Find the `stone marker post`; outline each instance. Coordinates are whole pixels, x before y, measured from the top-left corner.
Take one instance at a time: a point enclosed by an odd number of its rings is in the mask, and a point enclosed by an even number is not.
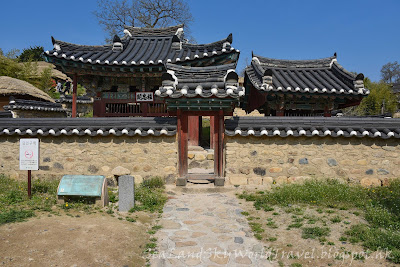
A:
[[[118,181],[119,191],[119,211],[123,212],[127,212],[128,211],[132,208],[134,207],[134,176],[124,175],[119,177]]]

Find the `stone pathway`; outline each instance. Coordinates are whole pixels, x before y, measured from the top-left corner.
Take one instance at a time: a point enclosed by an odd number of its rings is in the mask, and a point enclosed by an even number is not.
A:
[[[151,266],[265,266],[275,266],[265,256],[263,245],[252,236],[246,218],[241,213],[238,201],[232,192],[216,193],[204,193],[188,194],[175,191],[176,195],[172,195],[165,206],[160,224],[164,227],[155,234],[158,239],[158,252],[151,260]]]

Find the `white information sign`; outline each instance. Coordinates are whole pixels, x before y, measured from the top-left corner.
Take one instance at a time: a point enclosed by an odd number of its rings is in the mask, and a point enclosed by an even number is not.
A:
[[[28,138],[24,139],[20,139],[20,170],[39,170],[39,139],[35,138]]]

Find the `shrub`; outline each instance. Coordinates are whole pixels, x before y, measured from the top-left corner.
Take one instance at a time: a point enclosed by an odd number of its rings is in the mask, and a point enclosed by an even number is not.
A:
[[[43,194],[47,193],[51,194],[55,194],[57,193],[57,189],[59,182],[58,180],[48,181],[43,181],[39,179],[38,178],[32,185],[32,192],[33,194],[37,193],[41,193]]]
[[[307,239],[314,239],[318,237],[324,237],[329,235],[330,233],[330,229],[326,227],[306,227],[302,229],[302,238]]]
[[[144,180],[141,185],[141,187],[150,188],[164,188],[165,183],[163,179],[162,178],[157,176],[158,177],[153,177],[149,179]]]
[[[250,194],[245,192],[239,196],[239,197],[248,201],[255,201],[254,206],[260,208],[264,205],[282,205],[284,206],[290,204],[301,203],[315,205],[322,205],[328,207],[346,206],[355,207],[362,207],[368,197],[367,192],[360,187],[354,186],[350,186],[347,184],[342,184],[335,180],[329,180],[323,181],[311,180],[306,182],[303,184],[292,184],[273,188],[272,191],[261,194]]]
[[[16,222],[20,222],[26,220],[26,219],[34,216],[35,215],[33,211],[29,210],[15,209],[11,209],[7,211],[5,211],[0,213],[0,225],[2,224]]]

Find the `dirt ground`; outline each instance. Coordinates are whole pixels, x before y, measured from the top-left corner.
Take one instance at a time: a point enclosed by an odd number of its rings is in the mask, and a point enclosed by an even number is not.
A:
[[[250,219],[249,222],[260,223],[265,231],[261,234],[265,250],[264,254],[273,250],[277,253],[270,258],[276,262],[280,262],[281,266],[347,266],[367,267],[390,266],[399,266],[390,262],[385,259],[385,251],[379,252],[373,252],[369,255],[365,255],[365,250],[360,244],[352,244],[348,241],[339,241],[340,236],[344,236],[344,232],[349,229],[351,225],[362,223],[367,223],[359,216],[355,216],[352,210],[344,210],[324,208],[318,212],[316,207],[308,206],[292,206],[292,208],[300,207],[303,212],[288,212],[287,208],[274,207],[273,211],[256,210],[253,205],[253,202],[248,202],[241,200],[242,209],[248,211]],[[296,218],[305,218],[302,222],[304,227],[329,227],[331,231],[322,244],[318,239],[302,239],[302,228],[293,228],[287,229],[289,225],[293,224]],[[331,220],[335,216],[340,216],[343,220],[334,224]],[[271,221],[275,222],[275,226],[271,227],[266,224]],[[361,260],[357,255],[363,255],[365,259]],[[315,222],[311,223],[308,218],[313,218]]]
[[[146,233],[155,219],[144,213],[129,215],[134,218],[138,214],[136,223],[119,219],[103,213],[87,214],[77,213],[69,215],[64,214],[57,216],[44,213],[39,216],[32,218],[25,222],[8,224],[0,226],[0,266],[127,266],[144,266],[146,262],[142,254],[149,239],[149,234]]]

